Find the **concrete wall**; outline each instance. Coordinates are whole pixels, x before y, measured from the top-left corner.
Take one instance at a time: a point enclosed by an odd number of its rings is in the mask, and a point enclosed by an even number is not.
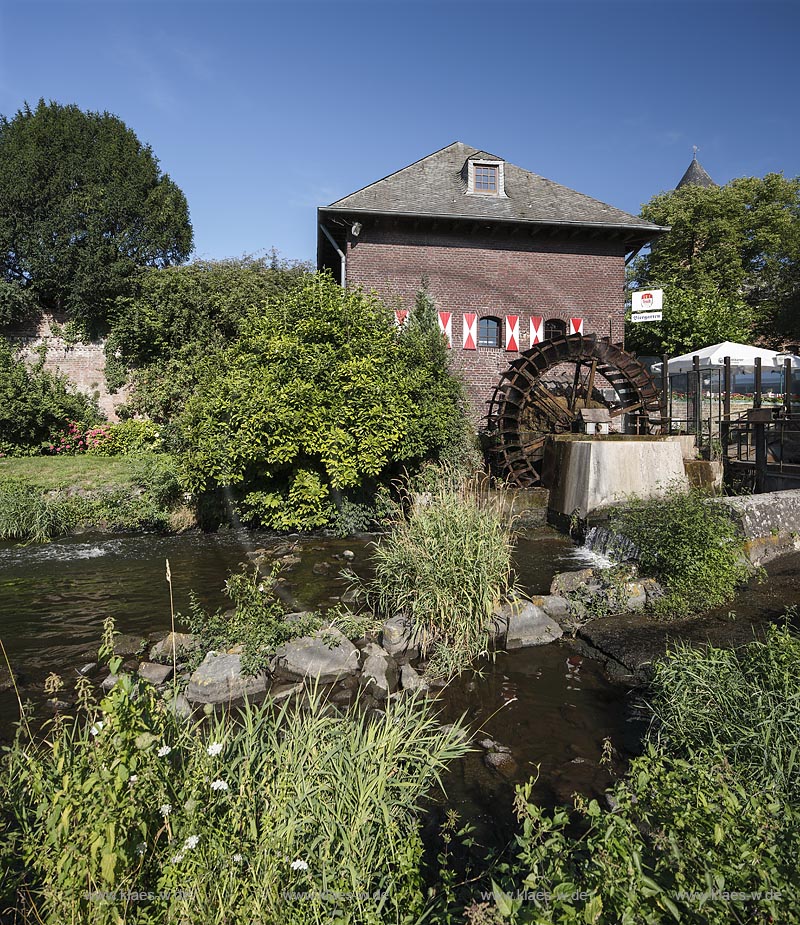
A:
[[[548,451],[554,456],[546,462],[546,470],[553,473],[553,482],[550,487],[549,511],[569,518],[575,511],[582,519],[599,508],[620,502],[632,495],[644,498],[660,497],[673,484],[688,485],[679,443],[660,439],[571,439],[557,438],[550,443]]]

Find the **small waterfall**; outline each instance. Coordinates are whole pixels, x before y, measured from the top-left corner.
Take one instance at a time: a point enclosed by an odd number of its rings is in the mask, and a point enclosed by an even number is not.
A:
[[[616,562],[623,562],[638,559],[638,549],[632,541],[623,535],[615,533],[602,526],[592,526],[587,530],[583,544],[586,549]]]

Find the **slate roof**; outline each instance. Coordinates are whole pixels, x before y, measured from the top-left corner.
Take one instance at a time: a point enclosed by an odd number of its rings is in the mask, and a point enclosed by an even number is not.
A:
[[[504,187],[506,196],[468,195],[464,167],[468,159],[504,160],[460,142],[455,142],[438,151],[325,207],[322,212],[359,212],[389,215],[407,215],[565,225],[612,227],[655,233],[666,229],[504,161]]]
[[[700,164],[695,156],[681,179],[677,184],[676,189],[686,186],[698,186],[706,188],[716,185],[710,176]]]

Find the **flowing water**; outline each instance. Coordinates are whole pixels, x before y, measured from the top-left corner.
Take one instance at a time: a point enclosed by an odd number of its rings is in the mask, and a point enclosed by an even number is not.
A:
[[[165,559],[170,561],[176,611],[186,611],[192,590],[206,608],[224,607],[223,580],[258,548],[288,541],[250,532],[231,531],[214,534],[112,536],[84,535],[35,546],[0,545],[0,635],[20,684],[22,697],[38,703],[41,714],[49,708],[41,688],[51,670],[70,682],[84,663],[95,661],[104,618],[114,616],[119,631],[157,638],[170,630],[169,589],[165,579]],[[634,693],[607,680],[596,661],[580,656],[567,639],[556,644],[499,655],[479,665],[480,674],[464,673],[439,694],[446,719],[464,715],[477,736],[511,749],[511,758],[501,770],[488,768],[485,749],[478,749],[451,771],[447,790],[465,814],[485,829],[509,827],[513,784],[539,773],[538,794],[544,799],[563,800],[576,790],[589,794],[599,793],[609,784],[609,771],[598,766],[605,737],[609,737],[620,760],[635,752],[644,727]],[[348,587],[340,573],[348,562],[344,550],[354,552],[353,568],[362,575],[368,572],[370,538],[324,539],[311,537],[298,540],[301,561],[286,573],[285,590],[305,606],[331,607]],[[574,547],[569,540],[544,527],[521,536],[516,553],[517,581],[529,594],[547,594],[553,573],[604,562],[596,553]],[[796,577],[800,556],[776,562],[770,582],[752,587],[738,603],[749,615],[771,617],[796,599]],[[16,697],[0,664],[0,738],[8,736],[17,715]]]

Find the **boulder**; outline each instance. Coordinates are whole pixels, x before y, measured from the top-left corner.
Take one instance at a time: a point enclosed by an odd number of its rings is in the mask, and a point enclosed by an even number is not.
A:
[[[175,646],[175,650],[178,661],[199,650],[200,640],[195,634],[175,632],[171,633],[151,647],[149,654],[150,662],[172,661],[173,653],[173,639]]]
[[[560,624],[564,621],[569,621],[571,613],[569,600],[560,595],[551,594],[536,597],[532,599],[532,602],[543,609],[548,616]]]
[[[646,607],[648,598],[646,589],[642,581],[632,581],[625,584],[625,606],[628,611],[635,611],[642,610]]]
[[[508,779],[513,778],[517,772],[518,768],[517,763],[512,754],[508,751],[488,752],[484,757],[484,762],[487,767],[495,771]]]
[[[333,627],[326,627],[319,630],[312,636],[306,636],[294,639],[278,648],[273,664],[275,673],[284,678],[315,681],[323,684],[332,683],[346,676],[357,672],[359,668],[359,653],[355,646],[338,630]]]
[[[383,648],[393,657],[416,658],[419,654],[419,650],[413,643],[413,635],[411,623],[402,614],[389,619],[383,624],[381,638]]]
[[[113,644],[114,654],[121,657],[125,657],[138,654],[146,646],[147,640],[144,635],[132,634],[121,634],[114,637]]]
[[[255,676],[247,676],[243,674],[241,663],[241,655],[223,653],[209,652],[202,663],[191,676],[186,693],[187,699],[192,702],[211,704],[225,703],[246,697],[251,698],[265,693],[267,689],[267,674],[263,673]]]
[[[380,646],[374,643],[368,643],[363,650],[364,660],[361,672],[360,683],[370,694],[378,700],[384,700],[397,689],[399,676],[397,665],[392,656]]]
[[[184,719],[189,719],[192,715],[192,709],[191,705],[183,693],[179,693],[174,697],[171,691],[165,698],[169,710],[178,717]]]
[[[594,578],[594,571],[591,567],[579,570],[559,573],[555,575],[552,581],[550,591],[550,595],[564,595],[568,593],[573,592],[583,587]]]
[[[173,676],[173,667],[170,665],[163,665],[151,662],[143,662],[139,665],[138,672],[139,676],[144,680],[156,686],[166,683]]]
[[[547,644],[563,636],[563,630],[542,608],[530,602],[524,604],[506,605],[508,612],[508,628],[506,636],[506,649],[514,649]]]
[[[101,686],[102,690],[106,693],[110,692],[118,681],[118,674],[110,674],[102,681]]]
[[[410,664],[406,663],[400,667],[400,684],[403,689],[411,692],[424,691],[428,690],[429,686],[423,678]]]

